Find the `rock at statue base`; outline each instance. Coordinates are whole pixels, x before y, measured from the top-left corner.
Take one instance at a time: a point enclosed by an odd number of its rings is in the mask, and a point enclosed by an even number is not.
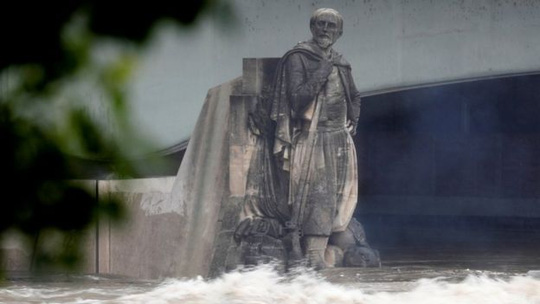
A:
[[[261,264],[274,263],[279,271],[284,271],[287,260],[287,249],[283,240],[284,232],[281,225],[276,220],[265,218],[248,219],[243,220],[238,226],[233,236],[238,245],[236,251],[238,258],[242,265],[247,266],[253,266]]]
[[[343,257],[343,267],[381,267],[381,263],[379,253],[378,251],[369,247],[359,246],[351,246],[344,252]]]

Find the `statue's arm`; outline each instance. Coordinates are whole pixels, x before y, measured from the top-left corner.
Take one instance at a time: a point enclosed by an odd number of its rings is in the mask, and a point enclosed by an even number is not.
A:
[[[352,104],[353,108],[352,107],[353,115],[354,119],[355,117],[355,124],[357,123],[360,115],[361,105],[361,100],[360,93],[357,89],[353,78],[351,73],[349,73],[350,83],[350,91]]]
[[[352,115],[348,116],[353,119],[348,123],[348,128],[353,136],[356,134],[356,130],[360,114],[361,106],[361,100],[360,93],[357,89],[355,85],[354,80],[352,76],[351,70],[349,68],[348,73],[348,82],[351,101],[351,107]]]
[[[301,54],[297,53],[289,56],[286,61],[285,65],[288,87],[287,92],[294,117],[296,113],[303,113],[314,99],[326,81],[332,69],[332,63],[327,61],[315,62],[310,62]]]

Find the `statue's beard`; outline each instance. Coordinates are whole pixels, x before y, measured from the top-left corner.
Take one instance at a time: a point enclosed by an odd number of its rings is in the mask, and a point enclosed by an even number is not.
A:
[[[325,49],[329,48],[333,43],[332,39],[328,37],[324,36],[319,36],[321,37],[317,37],[315,40],[317,44],[318,45],[322,48]]]

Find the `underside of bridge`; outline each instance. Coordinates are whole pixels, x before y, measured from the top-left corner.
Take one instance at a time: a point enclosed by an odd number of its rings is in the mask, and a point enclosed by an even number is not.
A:
[[[419,87],[367,96],[363,100],[359,131],[356,140],[359,158],[361,195],[356,215],[364,224],[373,246],[390,253],[395,249],[413,251],[435,251],[448,249],[475,250],[536,250],[540,239],[540,121],[540,74],[527,74],[482,79]]]

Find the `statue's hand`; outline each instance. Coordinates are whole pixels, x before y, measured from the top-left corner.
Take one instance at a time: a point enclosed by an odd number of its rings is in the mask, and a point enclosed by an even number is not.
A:
[[[356,132],[357,124],[352,121],[349,120],[346,127],[349,132],[352,135],[350,136],[355,136]]]

